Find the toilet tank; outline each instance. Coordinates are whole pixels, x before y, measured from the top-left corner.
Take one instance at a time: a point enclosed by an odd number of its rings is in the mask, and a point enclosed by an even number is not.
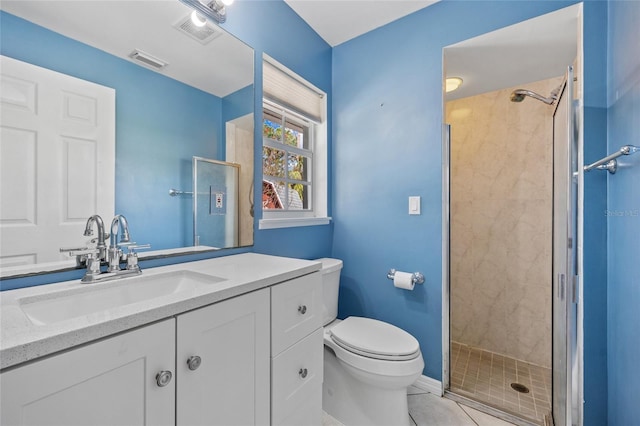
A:
[[[338,301],[340,274],[343,264],[342,260],[329,258],[316,259],[322,263],[322,267],[320,271],[323,283],[323,326],[328,324],[337,318]]]

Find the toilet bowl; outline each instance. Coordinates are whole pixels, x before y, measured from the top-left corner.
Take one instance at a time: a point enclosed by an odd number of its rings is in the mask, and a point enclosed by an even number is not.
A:
[[[343,265],[339,259],[320,259],[322,265],[324,300],[324,361],[323,410],[346,426],[359,425],[409,425],[407,397],[407,388],[421,375],[424,365],[418,341],[407,332],[393,325],[374,319],[358,317],[349,317],[342,320],[337,319],[337,305],[340,271]]]

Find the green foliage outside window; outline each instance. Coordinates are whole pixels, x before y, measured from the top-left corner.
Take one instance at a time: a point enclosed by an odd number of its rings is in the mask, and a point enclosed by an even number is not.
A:
[[[263,146],[263,174],[268,176],[281,177],[285,177],[285,170],[289,170],[287,174],[289,179],[303,180],[304,170],[304,156],[301,155],[289,154],[288,159],[285,151],[274,148]],[[278,123],[265,119],[263,126],[263,136],[270,139],[282,142],[282,126]],[[284,137],[284,144],[289,146],[296,147],[302,146],[303,133],[289,128],[285,128]],[[304,186],[301,184],[293,184],[292,187],[299,195],[302,201]]]

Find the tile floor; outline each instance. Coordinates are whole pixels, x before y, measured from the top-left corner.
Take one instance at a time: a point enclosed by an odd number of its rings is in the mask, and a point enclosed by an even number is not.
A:
[[[408,391],[408,401],[410,418],[414,426],[512,426],[513,424],[481,412],[448,399],[426,392],[414,387],[410,387]],[[324,412],[323,422],[323,426],[343,426],[342,424]]]
[[[451,391],[460,395],[526,418],[537,423],[543,423],[545,414],[550,411],[551,395],[551,370],[532,364],[510,358],[455,342],[451,342]],[[529,393],[520,393],[511,388],[511,383],[518,383],[524,385],[529,389]]]

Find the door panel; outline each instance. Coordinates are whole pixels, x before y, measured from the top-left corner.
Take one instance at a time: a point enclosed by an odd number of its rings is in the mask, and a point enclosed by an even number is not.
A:
[[[270,417],[270,312],[269,289],[263,289],[178,316],[177,337],[177,425],[226,425],[245,425],[268,424]],[[186,361],[195,356],[199,357],[200,363],[194,370],[190,369]]]
[[[162,369],[174,372],[175,358],[175,321],[171,319],[133,331],[19,367],[0,374],[0,393],[1,401],[0,424],[5,425],[58,425],[65,426],[108,425],[117,426],[151,425],[156,426],[174,424],[175,416],[174,405],[175,393],[174,380],[164,387],[157,387],[155,376]]]
[[[1,58],[1,90],[0,189],[2,200],[0,211],[0,229],[2,236],[0,251],[0,266],[11,266],[68,260],[68,256],[59,252],[60,247],[80,246],[87,238],[83,236],[84,225],[90,215],[99,214],[103,217],[112,217],[114,213],[115,167],[115,90],[3,56]]]

